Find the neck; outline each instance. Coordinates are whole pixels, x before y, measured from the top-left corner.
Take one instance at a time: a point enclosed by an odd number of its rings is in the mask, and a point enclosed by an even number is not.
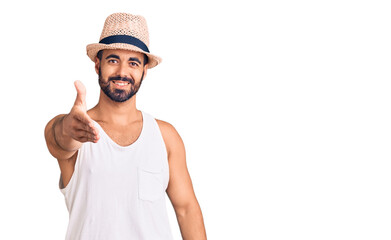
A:
[[[139,111],[136,107],[136,95],[124,102],[116,102],[112,100],[108,97],[100,90],[100,96],[98,104],[92,109],[93,114],[98,121],[102,121],[109,124],[124,125],[131,123],[139,119]]]

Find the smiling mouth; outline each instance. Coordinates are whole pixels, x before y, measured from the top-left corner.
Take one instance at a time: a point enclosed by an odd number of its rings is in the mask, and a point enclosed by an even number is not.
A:
[[[123,87],[129,85],[129,83],[130,82],[122,81],[113,80],[113,82],[116,86]]]

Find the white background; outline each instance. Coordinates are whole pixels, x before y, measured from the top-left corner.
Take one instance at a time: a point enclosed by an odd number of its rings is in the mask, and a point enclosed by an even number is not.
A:
[[[137,107],[173,125],[184,140],[187,153],[187,162],[197,198],[203,213],[208,239],[269,239],[390,239],[391,210],[390,171],[391,116],[390,112],[391,90],[390,76],[391,56],[391,8],[387,1],[280,1],[136,1],[79,1],[15,1],[0,5],[1,37],[0,63],[1,99],[0,239],[64,239],[68,220],[68,214],[63,196],[57,187],[60,173],[57,161],[48,153],[44,139],[44,126],[56,114],[69,112],[76,95],[73,82],[80,79],[86,86],[88,109],[97,104],[99,89],[93,64],[86,55],[85,46],[98,41],[106,17],[113,12],[128,12],[142,15],[147,19],[150,35],[150,51],[163,58],[162,64],[149,71],[137,96]],[[174,239],[181,239],[172,204],[167,202]]]

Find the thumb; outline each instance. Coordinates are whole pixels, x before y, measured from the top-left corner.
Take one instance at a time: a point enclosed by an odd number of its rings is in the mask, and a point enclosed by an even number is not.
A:
[[[81,81],[78,80],[74,82],[75,87],[77,92],[77,96],[75,101],[75,105],[81,105],[85,107],[86,107],[86,89],[84,85]]]

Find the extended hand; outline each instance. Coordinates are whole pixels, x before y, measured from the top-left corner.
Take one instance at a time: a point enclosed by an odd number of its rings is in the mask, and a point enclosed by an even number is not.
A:
[[[93,121],[87,113],[86,100],[86,89],[84,85],[79,81],[75,81],[74,84],[77,92],[77,96],[74,104],[69,114],[64,117],[63,122],[63,133],[69,136],[75,140],[83,143],[88,141],[96,143],[99,139],[99,134],[98,130],[94,125]]]

